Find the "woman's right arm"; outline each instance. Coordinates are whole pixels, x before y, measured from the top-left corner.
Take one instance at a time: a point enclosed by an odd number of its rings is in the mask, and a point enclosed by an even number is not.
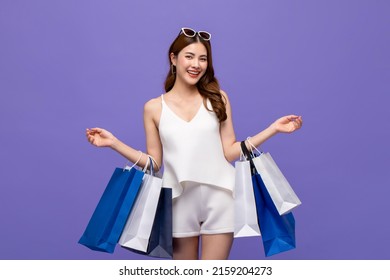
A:
[[[154,165],[156,172],[161,167],[162,159],[162,147],[156,123],[157,112],[161,112],[161,104],[159,108],[155,108],[157,104],[153,99],[145,104],[144,111],[144,122],[147,146],[147,155],[127,145],[117,138],[110,132],[101,128],[86,129],[86,135],[89,142],[96,147],[109,147],[120,154],[133,163],[137,162],[137,166],[144,167],[148,160],[148,155],[152,156],[156,162]]]
[[[86,133],[88,141],[93,145],[97,147],[109,147],[123,156],[130,161],[137,164],[139,166],[144,167],[147,161],[147,157],[145,154],[141,154],[142,152],[135,149],[127,145],[120,140],[115,137],[112,133],[104,129],[100,128],[93,128],[88,130],[87,128]]]

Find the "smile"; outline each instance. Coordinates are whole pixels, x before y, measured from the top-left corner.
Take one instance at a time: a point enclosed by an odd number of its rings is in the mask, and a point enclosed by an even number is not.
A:
[[[198,75],[202,72],[198,71],[187,71],[187,72],[190,76],[194,78],[198,77]]]

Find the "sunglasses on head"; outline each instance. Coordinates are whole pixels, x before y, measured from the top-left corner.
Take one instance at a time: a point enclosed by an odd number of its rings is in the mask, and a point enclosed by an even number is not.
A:
[[[202,40],[207,41],[208,41],[211,39],[211,35],[209,32],[205,31],[200,31],[196,32],[196,31],[190,28],[184,27],[183,27],[178,35],[183,34],[188,37],[195,37],[197,34]]]

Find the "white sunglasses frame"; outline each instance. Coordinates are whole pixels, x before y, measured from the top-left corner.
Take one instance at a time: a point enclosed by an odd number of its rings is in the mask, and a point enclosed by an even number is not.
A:
[[[192,38],[196,36],[197,34],[202,40],[206,41],[210,41],[211,39],[211,33],[210,33],[206,31],[195,31],[194,29],[186,27],[182,27],[184,28],[181,28],[180,34],[184,34],[187,37]],[[191,36],[185,32],[185,30],[189,30],[193,32],[194,34]],[[208,39],[203,37],[201,34],[202,33],[204,33],[208,35],[209,37]]]

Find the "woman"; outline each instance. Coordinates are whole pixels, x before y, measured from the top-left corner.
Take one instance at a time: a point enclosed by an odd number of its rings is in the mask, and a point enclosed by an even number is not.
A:
[[[227,259],[233,242],[234,222],[234,212],[232,192],[234,187],[234,169],[230,162],[240,156],[240,142],[236,140],[232,121],[230,104],[227,94],[220,89],[218,82],[214,75],[210,42],[211,34],[204,31],[197,32],[189,28],[183,28],[170,47],[168,54],[170,68],[165,83],[165,93],[147,102],[144,107],[144,122],[146,137],[147,154],[154,158],[157,170],[163,163],[164,167],[163,184],[173,188],[173,259]],[[136,162],[142,153],[122,142],[106,130],[99,128],[87,129],[87,140],[97,147],[110,147],[132,162]],[[278,119],[267,128],[251,138],[251,144],[258,146],[277,133],[290,133],[302,127],[302,118],[295,115],[289,115]],[[146,164],[148,157],[143,155],[137,163],[142,167]],[[198,256],[200,240],[203,245]]]

